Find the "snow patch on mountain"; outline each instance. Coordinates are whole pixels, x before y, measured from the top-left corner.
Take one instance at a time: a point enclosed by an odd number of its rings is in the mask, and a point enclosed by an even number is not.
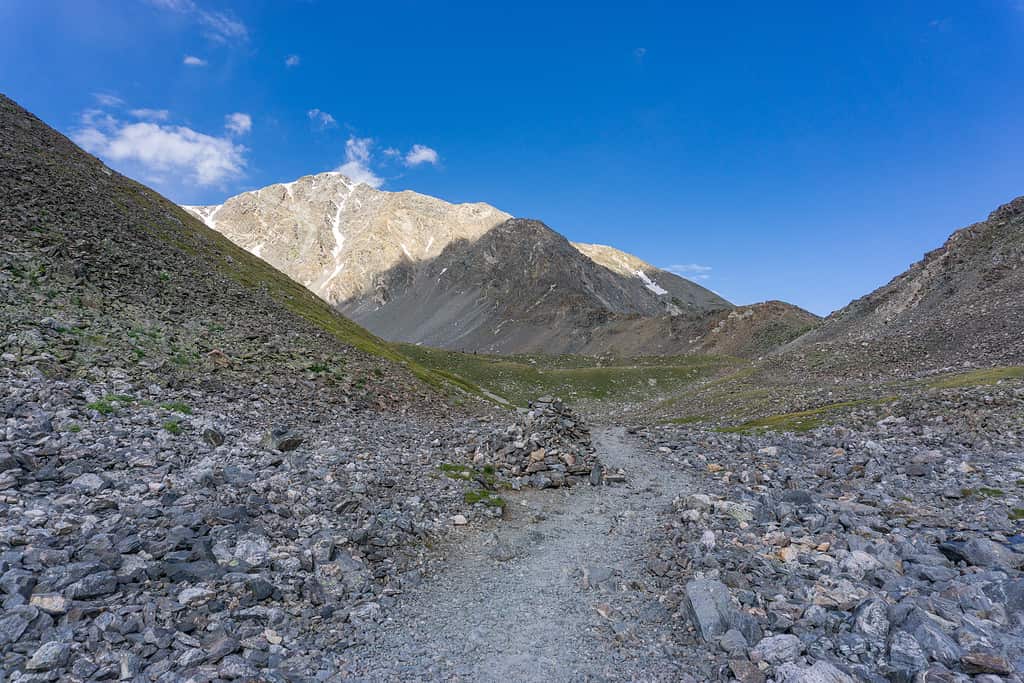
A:
[[[634,274],[644,283],[645,287],[656,295],[660,296],[668,293],[668,291],[659,286],[656,282],[649,278],[643,270],[637,269]]]

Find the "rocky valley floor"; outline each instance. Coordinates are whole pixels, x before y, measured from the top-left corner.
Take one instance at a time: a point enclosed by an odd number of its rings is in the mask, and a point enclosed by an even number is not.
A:
[[[350,674],[357,680],[454,680],[477,681],[540,680],[681,680],[690,659],[680,650],[674,631],[683,628],[658,598],[653,578],[644,563],[646,535],[658,522],[659,513],[681,492],[689,490],[687,473],[677,469],[666,470],[617,429],[605,429],[597,435],[598,455],[606,466],[629,471],[629,482],[605,486],[527,492],[512,499],[505,520],[486,531],[468,530],[450,541],[456,545],[438,572],[404,598],[400,607],[387,617],[379,630],[367,633],[367,643],[352,650]]]
[[[0,565],[2,665],[8,680],[38,680],[447,680],[900,681],[1021,681],[1024,646],[1024,462],[1021,443],[1024,389],[1019,382],[936,392],[854,410],[843,423],[799,433],[728,433],[679,425],[600,428],[593,436],[558,402],[541,403],[528,413],[446,420],[240,392],[229,403],[198,390],[8,375],[0,456]],[[274,431],[286,417],[293,429]]]

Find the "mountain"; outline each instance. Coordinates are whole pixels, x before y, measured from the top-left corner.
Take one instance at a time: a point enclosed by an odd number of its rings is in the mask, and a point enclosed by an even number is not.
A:
[[[994,210],[987,219],[954,232],[943,246],[926,254],[923,259],[882,287],[830,315],[822,325],[779,351],[828,350],[838,355],[854,356],[862,364],[871,360],[913,366],[969,363],[1024,363],[1024,196]]]
[[[601,352],[622,344],[603,344],[610,328],[619,339],[657,319],[681,316],[694,320],[733,307],[727,300],[700,286],[611,247],[572,243],[538,221],[515,219],[487,204],[453,204],[413,192],[384,192],[354,182],[339,173],[324,173],[240,194],[220,205],[183,207],[205,223],[301,283],[349,317],[388,339],[463,350],[497,352]],[[638,337],[628,347],[637,353],[679,353],[679,344]]]
[[[321,387],[342,402],[375,394],[377,399],[427,406],[437,399],[408,369],[432,381],[438,379],[411,364],[375,336],[346,319],[313,294],[151,190],[115,172],[7,98],[0,96],[0,162],[0,216],[4,247],[0,254],[0,317],[11,358],[35,357],[51,376],[246,387],[294,387]]]
[[[387,338],[442,347],[492,352],[542,351],[549,353],[567,353],[594,350],[591,343],[604,327],[624,321],[631,322],[682,311],[667,291],[636,276],[623,276],[596,263],[540,221],[512,218],[491,229],[478,239],[453,241],[436,259],[404,263],[378,276],[374,292],[338,304],[341,311]]]
[[[458,239],[474,240],[512,216],[485,204],[454,204],[410,191],[386,193],[352,181],[338,172],[306,176],[290,183],[278,184],[234,196],[220,205],[183,207],[214,229],[299,282],[330,303],[336,304],[374,291],[376,276],[402,263],[436,258],[448,244]]]
[[[632,255],[607,245],[579,243],[572,243],[572,246],[598,264],[621,275],[640,279],[648,289],[657,294],[668,294],[680,308],[702,311],[731,308],[731,304],[719,295],[671,272],[657,268]]]

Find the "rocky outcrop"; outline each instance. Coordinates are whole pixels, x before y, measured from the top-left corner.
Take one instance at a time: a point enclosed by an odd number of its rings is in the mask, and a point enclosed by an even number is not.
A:
[[[884,364],[916,368],[963,361],[981,363],[1024,363],[1024,196],[994,210],[987,220],[956,231],[945,243],[884,286],[829,316],[820,327],[779,352],[829,351],[839,359],[850,357],[859,365]]]
[[[276,184],[235,196],[220,205],[184,207],[211,227],[296,280],[333,305],[372,293],[377,276],[399,266],[434,258],[455,240],[474,240],[512,216],[484,203],[454,204],[413,192],[384,192],[353,181],[336,171],[301,177],[293,182]]]

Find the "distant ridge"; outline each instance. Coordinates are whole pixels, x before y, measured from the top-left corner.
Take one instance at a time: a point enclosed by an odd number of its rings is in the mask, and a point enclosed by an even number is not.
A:
[[[763,343],[724,343],[717,314],[734,309],[732,304],[712,291],[610,246],[570,242],[540,221],[517,219],[485,203],[453,204],[413,192],[384,192],[356,182],[339,173],[322,173],[236,195],[220,205],[184,207],[213,228],[285,273],[352,318],[387,339],[468,351],[573,353],[678,354],[705,347],[764,353]],[[810,314],[792,315],[792,309],[768,308],[749,322],[785,328],[785,333],[758,336],[787,341],[815,320]]]
[[[926,254],[923,259],[885,285],[829,316],[819,328],[805,335],[781,351],[800,351],[826,347],[842,358],[855,354],[864,362],[905,364],[909,367],[970,363],[1024,363],[1024,197],[1019,197],[993,211],[986,220],[955,231],[942,246]]]

